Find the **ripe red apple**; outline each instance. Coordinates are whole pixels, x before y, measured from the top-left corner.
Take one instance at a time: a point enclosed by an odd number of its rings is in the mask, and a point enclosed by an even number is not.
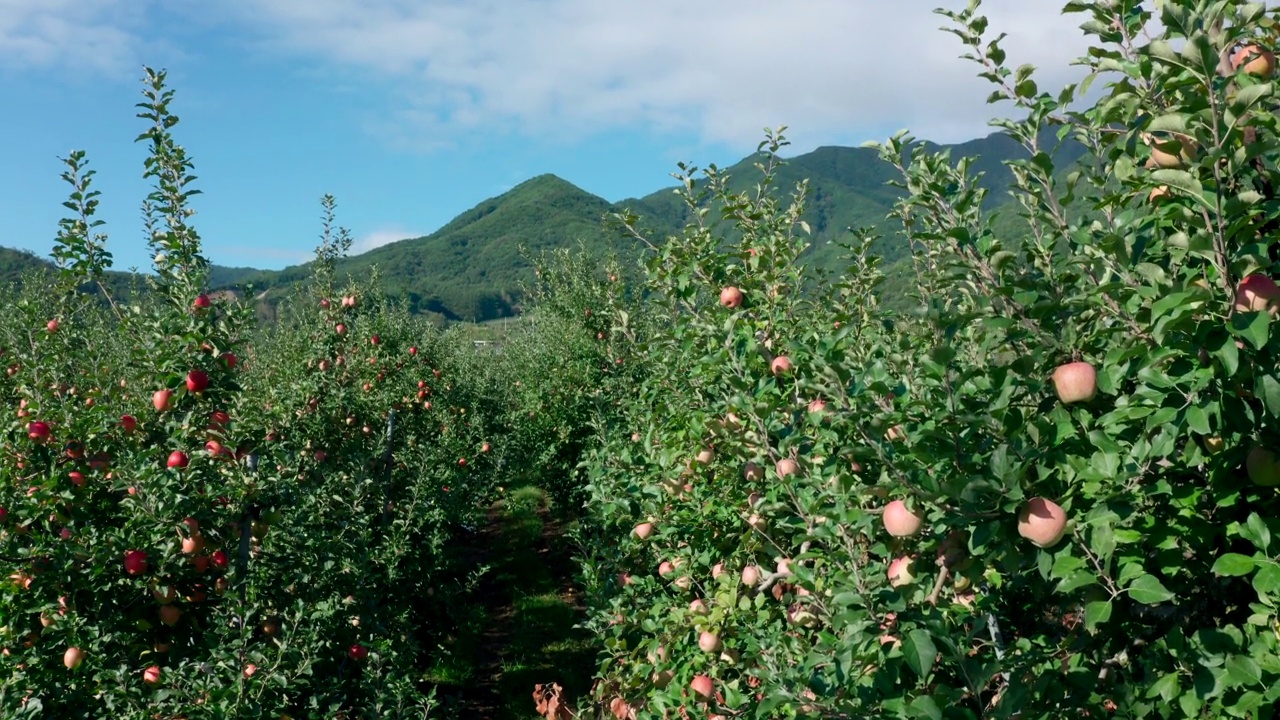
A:
[[[84,653],[79,647],[68,647],[64,652],[63,660],[64,666],[68,669],[74,669],[80,665],[83,660]]]
[[[0,505],[0,523],[7,521],[8,513],[7,509]]]
[[[28,437],[37,443],[44,444],[50,439],[51,429],[49,425],[42,421],[33,421],[28,424],[27,429]]]
[[[1243,278],[1238,285],[1234,297],[1234,308],[1236,312],[1259,312],[1266,311],[1273,315],[1280,311],[1280,287],[1269,277],[1262,274],[1256,273]]]
[[[659,576],[666,577],[674,573],[676,567],[669,561],[662,561],[659,566],[658,570]]]
[[[153,405],[157,411],[163,412],[172,408],[172,398],[173,392],[168,389],[162,389],[157,391],[153,395]]]
[[[376,345],[380,344],[380,337],[377,333],[371,336],[370,341],[372,345]]]
[[[127,550],[124,556],[124,565],[126,573],[131,576],[138,576],[144,574],[148,570],[147,554],[139,550]]]
[[[1246,44],[1231,55],[1230,60],[1232,69],[1238,71],[1243,67],[1245,73],[1265,79],[1270,79],[1276,69],[1276,57],[1272,52],[1256,44]]]
[[[923,519],[920,515],[915,514],[908,508],[903,500],[894,500],[884,507],[882,519],[884,525],[889,534],[896,537],[908,537],[916,535],[922,527]]]
[[[749,587],[755,587],[759,582],[761,578],[760,569],[756,566],[750,565],[743,568],[741,575],[741,583]]]
[[[322,298],[320,301],[320,306],[324,309],[329,309],[331,306],[331,301],[327,298]]]
[[[195,299],[193,303],[193,308],[198,311],[208,310],[213,304],[207,294],[201,293]]]
[[[247,679],[251,678],[257,671],[257,667],[254,663],[249,663],[244,666],[243,673],[243,677]]]
[[[1037,546],[1043,548],[1050,548],[1060,542],[1065,533],[1067,522],[1065,511],[1053,501],[1040,497],[1031,498],[1019,514],[1018,529],[1019,535],[1027,539]]]
[[[353,661],[360,662],[368,658],[368,649],[362,645],[357,643],[350,646],[348,650],[348,655]]]
[[[81,471],[72,471],[68,473],[69,479],[73,485],[79,487],[85,485],[85,477]]]
[[[226,369],[230,370],[235,369],[238,364],[238,358],[234,353],[226,352],[219,356],[219,361]]]
[[[1280,465],[1274,452],[1259,445],[1254,445],[1248,454],[1246,460],[1246,471],[1250,479],[1257,485],[1269,487],[1280,485]]]
[[[342,303],[343,307],[355,308],[357,305],[357,298],[353,295],[343,296]]]
[[[143,672],[143,678],[145,683],[149,685],[155,685],[159,683],[161,678],[161,668],[155,664],[146,668]]]
[[[1091,400],[1095,397],[1097,389],[1096,371],[1092,365],[1086,362],[1072,362],[1059,366],[1053,373],[1052,380],[1059,399],[1065,404]]]
[[[788,356],[781,355],[774,358],[770,366],[771,371],[773,375],[778,376],[789,373],[793,368],[792,363]]]
[[[708,631],[704,631],[700,633],[698,643],[700,649],[708,653],[720,651],[723,646],[720,638],[718,634]]]
[[[169,456],[167,462],[167,467],[171,468],[182,469],[187,467],[189,462],[188,456],[182,451],[174,450]]]
[[[340,336],[345,335],[347,330],[346,326],[342,323],[338,323],[335,327],[336,334]]]
[[[794,459],[788,458],[784,458],[777,461],[775,465],[775,470],[781,479],[797,473],[799,469],[798,463]]]
[[[207,429],[216,432],[225,430],[230,421],[229,414],[224,411],[219,410],[211,413],[209,423]]]
[[[412,356],[416,356],[418,352],[418,348],[415,346],[411,346],[409,349],[409,354]]]
[[[490,452],[491,446],[488,442],[484,442],[481,447],[481,452],[486,453]]]
[[[694,694],[700,699],[705,701],[711,699],[714,689],[714,684],[711,678],[707,675],[699,674],[694,677],[690,683],[690,687]]]
[[[219,570],[225,570],[229,564],[229,555],[223,550],[220,549],[215,551],[211,554],[210,559],[214,567]]]
[[[730,286],[722,289],[720,293],[720,302],[724,307],[732,309],[738,307],[742,304],[744,296],[740,289]]]
[[[169,626],[173,626],[178,623],[182,614],[180,610],[171,604],[163,604],[158,610],[159,617],[162,623]]]
[[[912,571],[913,559],[908,556],[900,556],[891,561],[888,567],[888,579],[891,586],[896,587],[904,586],[914,582],[915,577]]]
[[[690,613],[694,615],[704,616],[708,614],[709,610],[705,602],[700,599],[696,599],[690,602],[689,609]]]
[[[633,531],[638,538],[642,540],[648,539],[652,534],[654,527],[653,522],[647,522],[636,525]]]
[[[202,536],[197,533],[182,539],[181,547],[183,554],[190,555],[194,555],[203,550],[205,544]]]
[[[138,422],[134,416],[126,414],[121,416],[120,420],[120,424],[125,433],[131,433],[135,431]]]
[[[53,319],[48,321],[46,326],[47,332],[52,334],[57,332],[60,326],[58,320]]]
[[[193,369],[188,374],[186,378],[186,386],[189,392],[199,393],[204,391],[208,387],[209,381],[208,375],[204,371],[197,369]]]

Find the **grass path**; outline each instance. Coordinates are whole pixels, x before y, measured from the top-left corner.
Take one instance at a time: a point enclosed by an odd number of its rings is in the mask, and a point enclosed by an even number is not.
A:
[[[562,520],[552,512],[542,489],[530,486],[509,490],[505,499],[490,507],[487,521],[460,550],[470,556],[473,568],[488,567],[468,594],[452,603],[460,625],[429,674],[439,685],[439,698],[445,702],[446,716],[484,720],[530,720],[537,718],[532,695],[535,684],[558,682],[571,699],[585,695],[589,689],[596,651],[590,637],[573,626],[583,618],[580,597],[573,583],[575,567]]]

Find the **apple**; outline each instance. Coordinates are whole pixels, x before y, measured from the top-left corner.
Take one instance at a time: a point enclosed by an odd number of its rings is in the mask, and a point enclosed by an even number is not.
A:
[[[701,674],[694,676],[689,686],[697,697],[703,700],[709,700],[712,696],[714,689],[714,684],[711,678],[706,675]]]
[[[172,408],[172,398],[173,392],[168,389],[162,389],[157,391],[153,395],[153,405],[157,411],[163,412]]]
[[[197,311],[203,311],[208,309],[213,305],[207,294],[201,293],[195,299],[193,303],[193,308]]]
[[[1067,522],[1065,511],[1053,501],[1040,497],[1031,498],[1019,514],[1018,529],[1019,535],[1027,539],[1039,548],[1050,548],[1060,542],[1065,533]]]
[[[153,598],[162,605],[166,605],[174,601],[177,596],[176,590],[171,586],[166,586],[163,590],[158,587],[153,587],[152,592]]]
[[[64,652],[63,661],[64,666],[68,669],[75,669],[83,662],[84,653],[79,647],[69,647]]]
[[[1157,167],[1167,169],[1175,169],[1183,167],[1186,163],[1194,161],[1197,155],[1197,151],[1191,138],[1181,134],[1170,134],[1169,136],[1151,139],[1151,159]]]
[[[621,697],[615,695],[610,702],[610,711],[616,720],[626,720],[630,717],[631,709],[627,702]]]
[[[1171,191],[1168,185],[1161,185],[1149,191],[1148,200],[1149,203],[1155,204],[1166,198],[1171,197]]]
[[[1234,308],[1236,312],[1259,312],[1266,311],[1273,315],[1280,311],[1280,291],[1273,279],[1263,274],[1255,273],[1242,279],[1237,286],[1234,298]]]
[[[908,556],[900,556],[891,561],[889,565],[887,574],[889,582],[892,587],[899,587],[911,584],[916,579],[912,571],[913,559]]]
[[[357,301],[354,295],[343,296],[341,303],[344,308],[355,308],[357,305]]]
[[[46,326],[47,332],[52,334],[57,332],[60,326],[58,320],[52,319],[47,322]]]
[[[882,517],[883,523],[888,533],[895,537],[908,537],[916,535],[922,527],[923,518],[911,511],[903,500],[894,500],[885,506]]]
[[[703,449],[696,455],[695,460],[702,465],[710,464],[714,458],[714,451],[711,449]]]
[[[225,570],[229,564],[229,556],[224,550],[220,549],[215,551],[210,555],[210,560],[214,567],[219,570]]]
[[[777,461],[775,465],[775,470],[781,479],[797,473],[799,469],[798,463],[794,459],[788,458],[784,458]]]
[[[0,505],[0,523],[6,522],[8,517],[8,512],[6,508]]]
[[[689,612],[694,615],[704,616],[708,614],[709,610],[704,601],[700,599],[691,600],[689,607]]]
[[[320,306],[324,309],[328,309],[331,307],[331,303],[330,299],[326,298],[322,298],[320,301]]]
[[[1230,59],[1232,70],[1239,71],[1242,67],[1245,73],[1265,79],[1270,79],[1276,69],[1276,57],[1272,52],[1256,44],[1246,44],[1231,55]]]
[[[161,670],[159,666],[153,665],[146,668],[143,672],[144,683],[151,685],[155,685],[159,683],[161,678]]]
[[[666,577],[675,572],[675,565],[669,561],[664,561],[659,564],[658,572],[661,577]]]
[[[345,335],[347,330],[346,326],[342,323],[338,323],[335,327],[335,331],[337,335],[341,336]]]
[[[231,451],[216,440],[208,440],[205,446],[206,452],[215,457],[231,456]]]
[[[732,309],[740,306],[743,302],[744,296],[741,290],[733,286],[729,286],[722,289],[720,293],[720,302],[724,307]]]
[[[718,652],[723,648],[722,643],[718,634],[708,631],[704,631],[700,633],[698,642],[699,648],[705,652],[711,653]]]
[[[712,571],[712,575],[713,579],[717,579],[726,572],[725,566],[723,562],[718,562],[713,566]]]
[[[761,578],[761,570],[756,566],[750,565],[743,568],[741,575],[741,583],[749,587],[753,587],[757,585]]]
[[[1092,365],[1086,362],[1077,361],[1061,365],[1055,369],[1052,379],[1057,394],[1061,402],[1065,404],[1070,404],[1083,401],[1088,402],[1094,398],[1097,390],[1096,371]]]
[[[72,471],[67,474],[73,485],[79,487],[84,485],[85,481],[85,477],[81,471]]]
[[[188,555],[194,555],[203,550],[205,545],[202,535],[196,534],[182,539],[181,545],[182,553]]]
[[[169,626],[173,626],[178,623],[182,614],[178,608],[170,604],[163,604],[158,611],[159,617],[162,623]]]
[[[647,522],[636,525],[633,532],[639,539],[643,540],[647,539],[651,536],[654,529],[654,526],[652,522]]]
[[[126,414],[121,416],[120,421],[120,425],[124,432],[130,433],[134,432],[137,426],[137,421],[134,416]]]
[[[210,562],[209,557],[202,555],[196,555],[191,558],[193,567],[198,574],[204,574],[208,569]]]
[[[131,576],[138,576],[143,574],[148,570],[147,554],[139,550],[127,550],[124,556],[124,565],[126,573]]]
[[[251,678],[257,671],[257,667],[254,663],[249,663],[244,666],[243,672],[243,677],[247,679]]]
[[[490,452],[491,446],[488,442],[484,442],[481,447],[481,452],[486,453]]]
[[[225,430],[230,421],[229,414],[224,411],[219,410],[211,413],[210,417],[210,421],[207,427],[208,430],[217,432]]]
[[[747,520],[747,524],[755,531],[763,533],[767,525],[767,520],[763,518],[757,513],[752,513]]]
[[[368,649],[362,645],[357,643],[350,646],[348,650],[348,655],[353,661],[360,662],[365,660],[368,655]]]
[[[418,353],[418,348],[415,346],[411,346],[409,349],[409,354],[412,356],[416,356]]]
[[[169,456],[167,460],[167,467],[171,468],[182,469],[187,467],[189,462],[188,456],[182,451],[174,450]]]
[[[1268,487],[1280,485],[1280,465],[1274,452],[1259,445],[1254,445],[1248,454],[1246,460],[1246,470],[1249,477],[1255,484]]]
[[[234,353],[226,352],[219,356],[218,360],[226,369],[230,370],[235,369],[238,364],[238,357]]]
[[[762,480],[764,476],[763,468],[759,465],[753,462],[748,462],[744,467],[743,474],[745,479],[749,482],[756,482]]]
[[[788,356],[781,355],[774,358],[770,365],[771,373],[776,376],[788,374],[793,368],[792,363]]]
[[[46,422],[40,421],[33,421],[28,424],[27,429],[28,437],[35,442],[42,444],[46,443],[50,439],[51,431],[50,427]]]

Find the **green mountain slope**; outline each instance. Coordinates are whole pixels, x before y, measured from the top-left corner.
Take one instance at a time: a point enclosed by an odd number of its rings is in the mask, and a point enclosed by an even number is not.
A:
[[[413,311],[451,321],[485,321],[519,313],[521,283],[530,279],[530,266],[519,250],[524,247],[534,256],[548,249],[582,243],[594,251],[614,251],[625,258],[639,256],[636,242],[604,227],[605,215],[626,209],[641,216],[641,228],[658,239],[680,231],[689,214],[672,187],[614,204],[553,175],[540,175],[473,207],[429,235],[395,242],[339,262],[339,275],[367,276],[376,265],[387,293],[407,301]],[[806,262],[835,269],[840,249],[829,243],[851,227],[877,226],[885,238],[877,249],[889,265],[905,256],[906,250],[885,218],[901,192],[887,184],[897,173],[871,149],[827,146],[791,158],[777,171],[777,187],[787,193],[802,179],[809,179],[808,221],[814,232],[814,243]],[[994,208],[1006,203],[1011,174],[1002,162],[1023,156],[1022,148],[1003,134],[996,134],[949,147],[925,143],[930,150],[949,148],[953,157],[976,157],[975,169],[986,174],[982,182],[991,192],[987,203]],[[309,276],[308,264],[272,271],[214,266],[211,278],[212,289],[239,289],[250,282],[262,296],[267,317],[271,307]],[[0,279],[17,279],[19,273],[49,263],[28,253],[0,249]],[[749,192],[760,178],[753,155],[720,172],[730,174],[730,188]],[[1060,169],[1084,155],[1082,146],[1068,141],[1055,156]],[[127,288],[131,279],[126,273],[112,273],[107,282],[114,290]],[[1018,220],[1005,218],[1001,226],[1016,233]]]

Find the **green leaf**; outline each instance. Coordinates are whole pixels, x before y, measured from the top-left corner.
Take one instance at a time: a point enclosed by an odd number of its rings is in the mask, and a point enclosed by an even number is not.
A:
[[[1268,411],[1272,417],[1280,417],[1280,382],[1273,375],[1262,375],[1256,382],[1255,394],[1262,399]]]
[[[1208,435],[1211,431],[1211,427],[1206,413],[1203,408],[1197,405],[1192,405],[1187,407],[1185,416],[1188,428],[1197,434],[1202,435]]]
[[[1248,686],[1260,684],[1262,679],[1262,670],[1250,656],[1236,655],[1227,659],[1225,666],[1227,682],[1234,687]]]
[[[1232,332],[1248,341],[1255,349],[1259,350],[1266,345],[1269,331],[1269,315],[1265,312],[1243,312],[1232,314],[1230,322],[1230,328]]]
[[[1234,577],[1248,574],[1254,570],[1255,564],[1253,557],[1235,553],[1227,553],[1222,556],[1213,564],[1212,571],[1217,575]]]
[[[1096,601],[1085,604],[1085,618],[1086,630],[1092,632],[1096,629],[1097,625],[1105,623],[1109,620],[1112,610],[1112,601]]]
[[[1177,696],[1180,690],[1179,683],[1179,675],[1176,673],[1169,673],[1163,676],[1149,687],[1146,694],[1146,698],[1154,698],[1158,697],[1167,703]]]
[[[1242,537],[1250,541],[1256,547],[1264,552],[1268,551],[1271,539],[1270,530],[1266,523],[1256,512],[1252,512],[1248,517],[1245,524],[1239,528]]]
[[[1127,588],[1131,598],[1138,603],[1150,605],[1165,602],[1173,598],[1174,594],[1165,587],[1158,578],[1149,574],[1142,574]]]
[[[1280,590],[1280,566],[1271,560],[1260,566],[1257,573],[1253,579],[1253,587],[1260,593],[1272,594]]]
[[[1189,172],[1182,170],[1164,168],[1151,172],[1152,180],[1156,183],[1170,186],[1190,196],[1206,209],[1213,209],[1205,197],[1203,187],[1199,180]]]
[[[907,634],[903,647],[904,655],[908,664],[917,675],[922,679],[926,678],[930,673],[937,654],[937,650],[928,631],[921,629],[916,629]]]
[[[935,699],[929,695],[924,695],[914,698],[909,707],[912,717],[927,718],[930,720],[942,720],[943,716],[943,712]]]

